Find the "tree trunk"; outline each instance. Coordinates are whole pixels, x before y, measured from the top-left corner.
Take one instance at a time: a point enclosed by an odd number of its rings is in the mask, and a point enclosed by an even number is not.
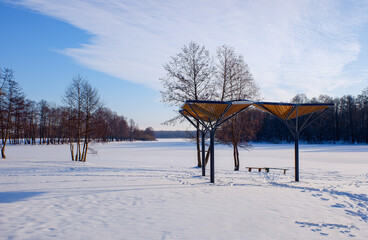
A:
[[[210,145],[206,154],[205,163],[205,165],[206,167],[209,159],[211,148],[211,147]]]
[[[5,150],[5,145],[7,144],[4,144],[1,148],[1,157],[2,159],[6,159]]]
[[[237,166],[236,152],[236,148],[234,143],[233,146],[233,151],[234,165],[234,170],[236,170]]]
[[[5,138],[2,139],[3,143],[2,141],[3,146],[1,148],[1,157],[2,159],[6,159],[5,150],[6,145],[8,138],[9,135],[7,130],[4,132],[6,132],[5,134]]]
[[[239,161],[239,155],[238,148],[237,144],[233,144],[233,148],[234,164],[234,169],[235,171],[239,171],[240,164]]]
[[[75,161],[74,156],[74,145],[70,139],[70,148],[72,161]]]
[[[237,168],[234,170],[239,171],[240,167],[240,160],[239,155],[238,146],[236,146],[236,150],[237,164]]]
[[[81,161],[81,145],[80,140],[79,138],[77,144],[76,157],[76,161]]]
[[[87,153],[88,149],[88,141],[85,141],[83,148],[83,156],[82,161],[85,162],[86,162]]]

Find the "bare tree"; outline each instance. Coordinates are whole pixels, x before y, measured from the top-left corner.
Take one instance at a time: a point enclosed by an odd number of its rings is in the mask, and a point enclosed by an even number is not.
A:
[[[236,54],[234,48],[224,45],[217,48],[217,58],[218,62],[216,75],[217,97],[220,101],[226,101],[231,100],[242,99],[247,98],[255,100],[259,97],[259,89],[250,71],[248,66],[245,62],[243,56]]]
[[[93,130],[93,123],[92,119],[94,114],[101,105],[99,96],[98,95],[97,89],[92,87],[88,81],[84,81],[83,85],[82,86],[82,109],[84,116],[84,140],[82,154],[81,158],[85,163],[87,156],[87,154],[89,146],[89,142],[91,141],[90,136]]]
[[[309,103],[310,101],[304,93],[300,93],[298,94],[294,97],[292,98],[291,102],[294,103]]]
[[[9,69],[4,69],[4,73],[3,77],[4,81],[4,84],[2,88],[2,95],[0,95],[0,124],[2,140],[1,153],[1,157],[5,159],[6,158],[5,151],[6,146],[7,142],[10,138],[12,133],[14,133],[14,128],[16,116],[16,113],[21,106],[22,106],[24,101],[24,97],[18,84],[14,78],[14,74],[13,70]]]
[[[100,104],[98,94],[96,89],[92,88],[88,81],[78,74],[72,81],[71,83],[67,88],[64,95],[63,100],[67,107],[69,111],[69,133],[70,139],[69,139],[71,155],[73,161],[86,161],[87,154],[88,148],[88,144],[90,140],[90,134],[92,130],[92,116],[95,111],[99,108]],[[75,154],[74,151],[74,143],[76,145]]]
[[[216,139],[221,143],[229,145],[233,147],[234,169],[236,171],[240,169],[239,147],[245,149],[249,149],[253,146],[249,142],[255,137],[261,126],[262,120],[265,114],[257,109],[247,109],[236,116],[232,119],[222,125],[220,129],[218,130]]]
[[[243,56],[236,54],[233,48],[223,45],[217,49],[217,61],[218,59],[216,79],[218,88],[217,93],[219,100],[224,101],[243,99],[257,99],[259,95],[259,89],[255,82],[247,64],[245,62]],[[238,147],[248,148],[250,145],[248,142],[256,133],[259,128],[259,118],[253,118],[252,115],[258,115],[257,112],[251,111],[247,111],[246,113],[240,114],[234,117],[221,127],[217,135],[217,139],[221,142],[233,145],[235,171],[239,169],[240,164],[239,159],[239,154]],[[206,159],[208,162],[208,155]]]
[[[12,77],[13,73],[14,72],[10,69],[5,68],[4,71],[0,66],[0,95],[3,95],[4,94],[2,90],[6,82],[9,78],[10,77]],[[11,76],[8,75],[10,74]]]
[[[134,133],[136,129],[137,128],[135,123],[133,119],[130,119],[129,124],[129,141],[131,141],[132,142],[134,138],[135,140]]]
[[[81,153],[80,141],[81,135],[81,117],[82,112],[81,109],[82,95],[81,90],[82,92],[82,85],[83,79],[79,74],[73,78],[71,83],[68,86],[63,97],[63,101],[68,109],[69,114],[68,118],[69,140],[70,149],[72,161],[80,161]],[[74,154],[74,143],[77,147],[75,155]]]
[[[204,46],[199,46],[197,43],[191,42],[187,45],[184,45],[181,52],[172,57],[168,63],[164,64],[164,68],[166,72],[166,76],[160,79],[163,85],[164,89],[161,93],[162,99],[163,102],[169,105],[179,107],[187,100],[206,100],[211,98],[214,92],[212,77],[214,73],[215,67],[209,53]],[[199,138],[200,134],[199,129],[199,123],[197,123],[197,132],[196,136],[197,146],[197,151],[198,167],[201,167],[200,143]],[[178,119],[176,116],[171,123]]]

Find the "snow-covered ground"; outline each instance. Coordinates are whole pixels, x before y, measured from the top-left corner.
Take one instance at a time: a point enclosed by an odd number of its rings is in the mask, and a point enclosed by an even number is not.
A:
[[[300,182],[294,182],[293,163],[294,152],[293,145],[255,144],[251,151],[241,150],[241,171],[233,172],[232,148],[216,145],[216,184],[210,184],[208,176],[202,178],[200,169],[195,168],[196,156],[194,143],[179,139],[169,140],[162,139],[156,142],[145,142],[97,144],[92,146],[98,151],[98,155],[91,155],[86,163],[72,162],[69,157],[68,146],[7,146],[7,160],[0,160],[0,239],[207,239],[368,239],[368,146],[360,145],[300,145]],[[291,169],[284,176],[281,170],[268,173],[248,172],[245,166],[287,167]]]

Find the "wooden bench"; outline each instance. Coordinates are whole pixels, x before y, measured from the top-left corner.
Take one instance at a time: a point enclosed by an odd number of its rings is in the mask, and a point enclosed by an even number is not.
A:
[[[245,167],[247,168],[250,173],[252,169],[258,169],[258,173],[259,171],[260,173],[263,168],[265,171],[265,172],[269,172],[270,169],[281,170],[283,170],[283,173],[286,174],[286,171],[290,169],[282,168],[278,168],[262,167]]]

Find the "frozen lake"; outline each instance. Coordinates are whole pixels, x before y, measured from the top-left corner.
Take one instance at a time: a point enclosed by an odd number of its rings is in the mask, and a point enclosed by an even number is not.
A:
[[[294,182],[294,147],[289,144],[255,144],[251,151],[240,150],[241,171],[233,172],[232,148],[222,145],[215,145],[216,184],[209,184],[209,168],[206,177],[201,177],[201,169],[195,168],[196,162],[195,144],[181,139],[160,139],[155,142],[124,142],[92,145],[99,154],[89,156],[86,163],[71,162],[68,145],[50,146],[7,146],[7,160],[0,160],[0,239],[208,239],[368,239],[368,145],[300,145],[300,182]],[[290,168],[285,175],[280,171],[260,172],[247,172],[246,166]]]

